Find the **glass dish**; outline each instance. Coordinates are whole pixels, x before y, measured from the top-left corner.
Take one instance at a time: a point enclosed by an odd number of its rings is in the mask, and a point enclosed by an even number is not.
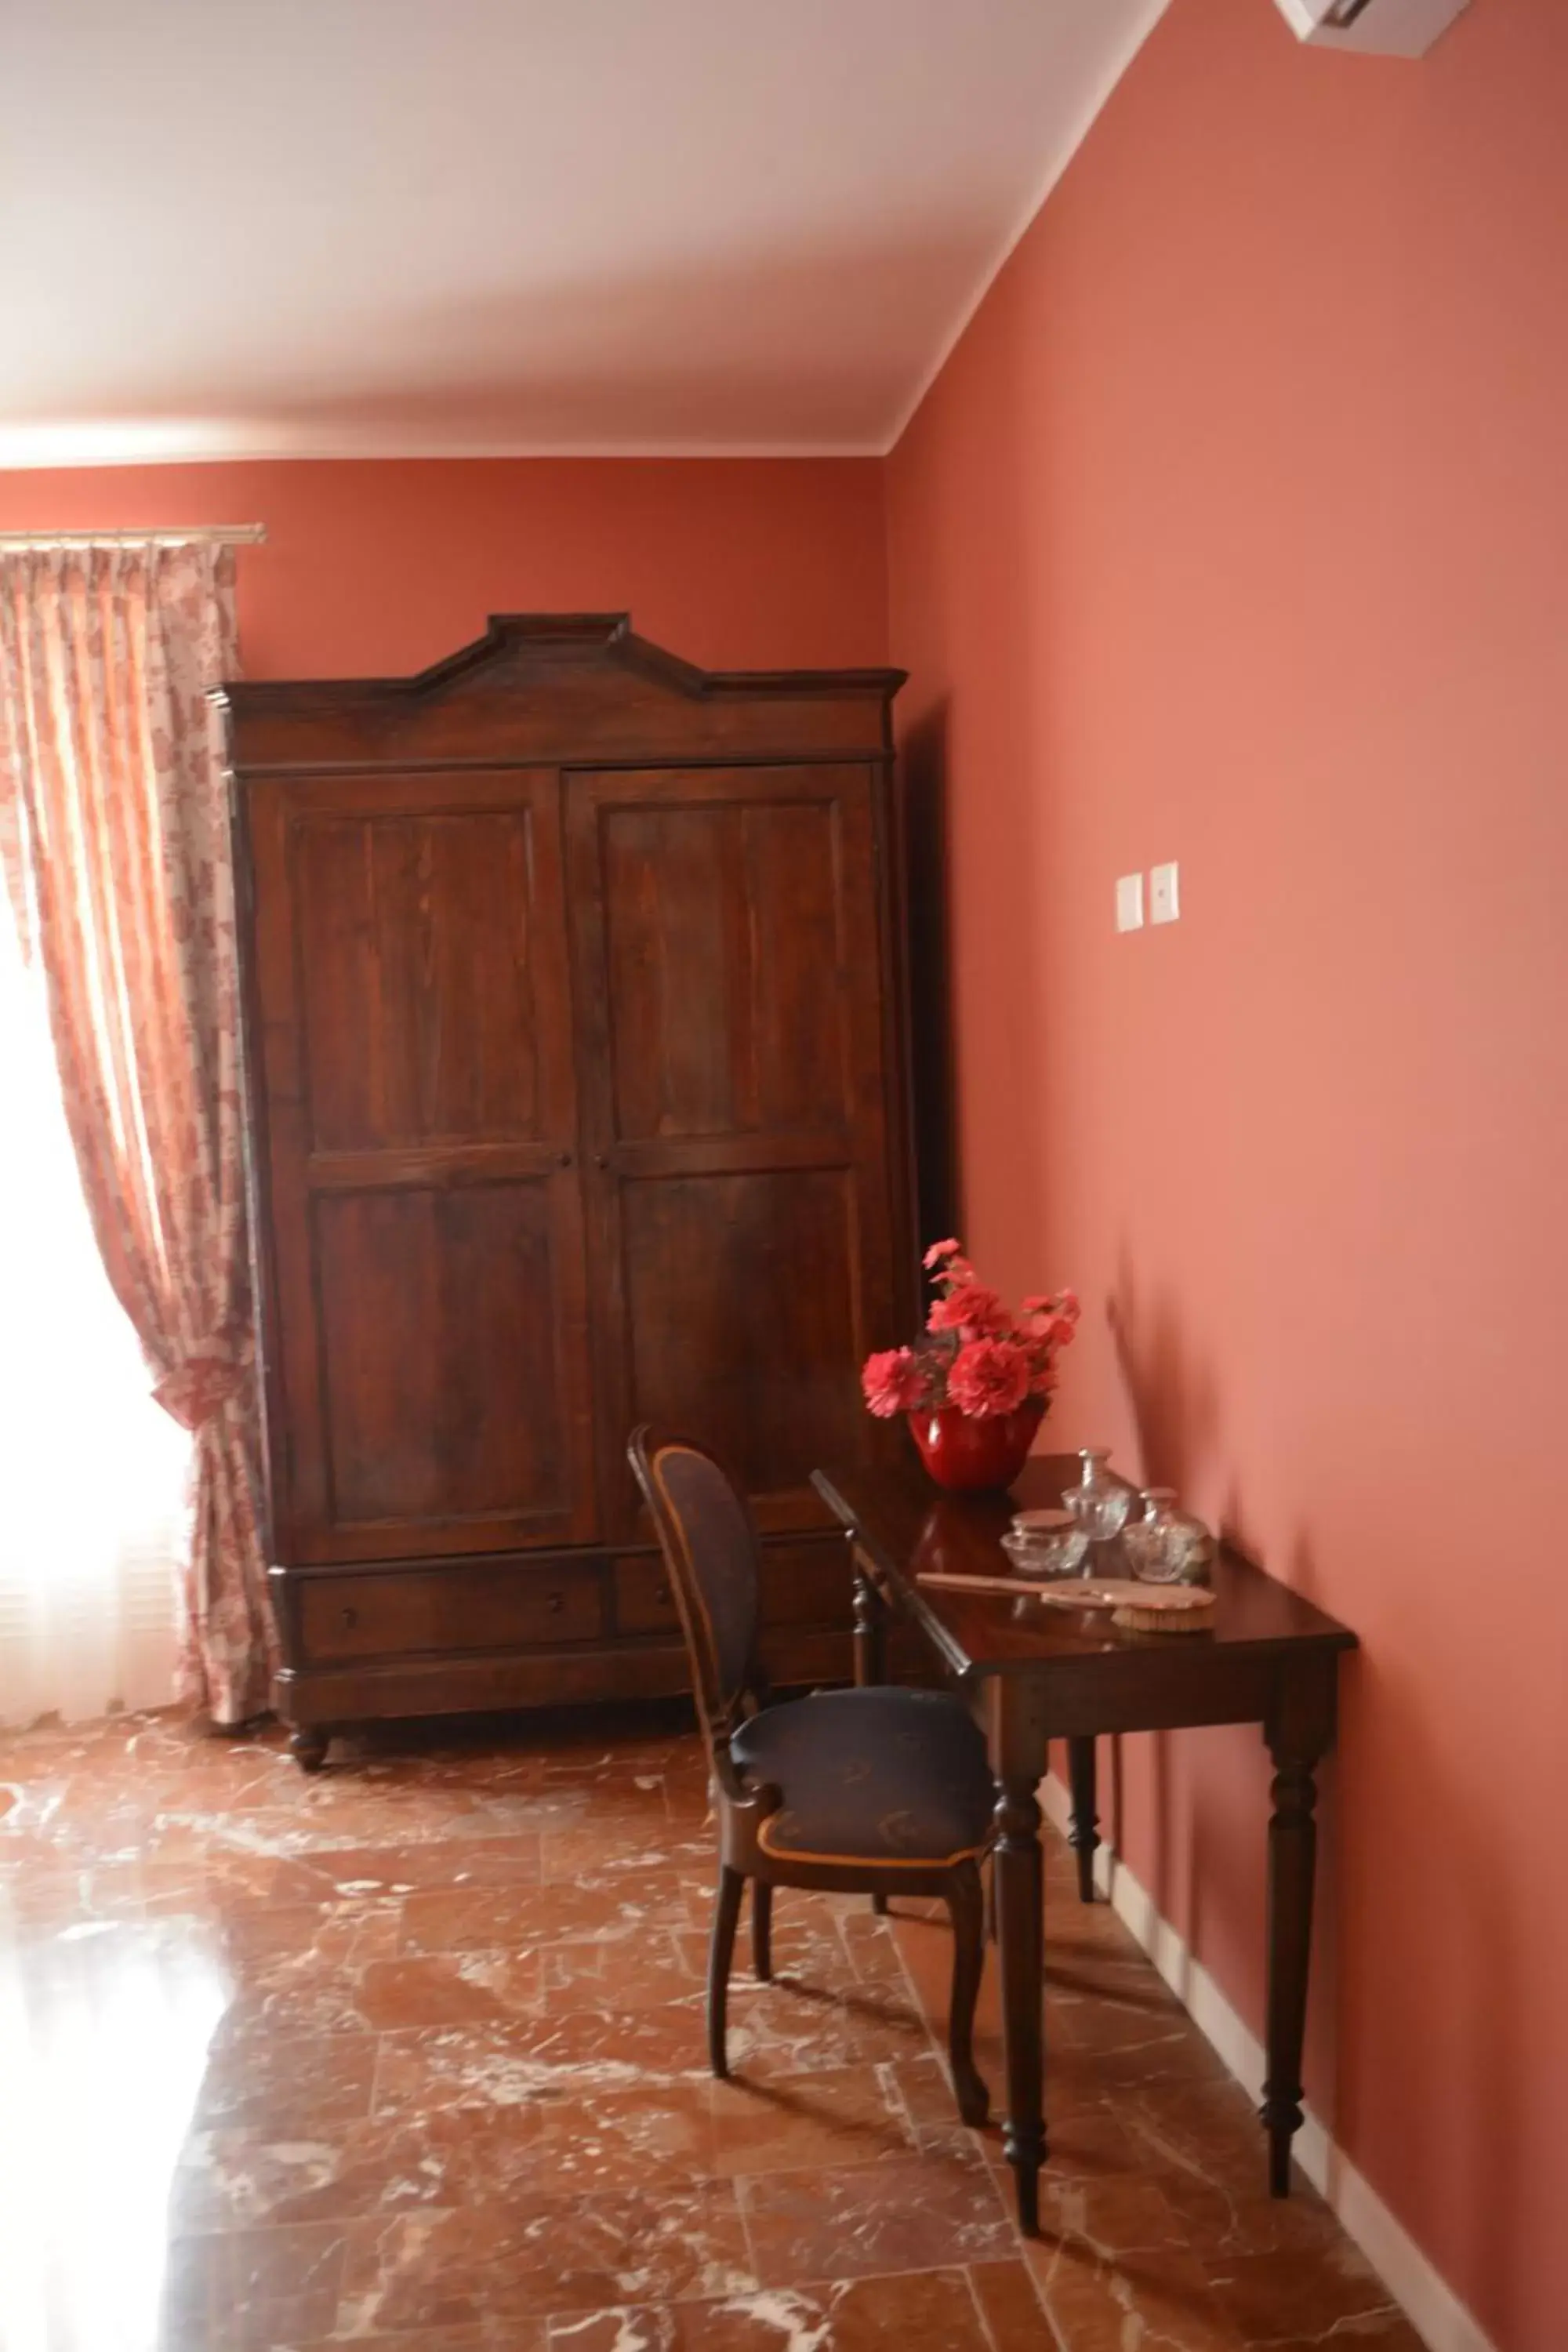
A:
[[[1019,1573],[1046,1580],[1066,1578],[1080,1574],[1089,1540],[1072,1515],[1067,1511],[1045,1510],[1019,1514],[1000,1541]]]

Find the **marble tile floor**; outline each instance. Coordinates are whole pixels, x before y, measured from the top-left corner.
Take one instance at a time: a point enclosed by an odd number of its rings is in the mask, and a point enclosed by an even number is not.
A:
[[[1048,1859],[1049,2168],[1040,2242],[1016,2234],[997,2133],[958,2126],[939,2054],[949,1953],[945,1924],[915,1905],[884,1923],[864,1903],[780,1893],[773,1987],[739,1973],[731,2003],[732,2084],[705,2073],[701,1972],[714,1858],[698,1743],[669,1714],[617,1731],[579,1718],[369,1736],[309,1780],[286,1758],[279,1732],[221,1739],[169,1715],[0,1737],[0,2347],[16,2352],[1419,2352],[1418,2339],[1310,2189],[1280,2206],[1263,2194],[1263,2148],[1247,2105],[1105,1906],[1080,1907],[1062,1851]],[[1002,2084],[994,1969],[988,1969],[978,2053],[995,2096]]]

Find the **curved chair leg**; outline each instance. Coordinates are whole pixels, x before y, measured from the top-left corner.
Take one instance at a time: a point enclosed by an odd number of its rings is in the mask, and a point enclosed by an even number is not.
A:
[[[710,1935],[708,1982],[708,2019],[710,2063],[714,2076],[723,2079],[728,2077],[726,2038],[727,1996],[735,1937],[745,1883],[743,1874],[727,1865],[721,1865]]]
[[[947,1883],[946,1898],[953,1933],[953,1962],[949,2025],[950,2065],[962,2121],[977,2127],[985,2122],[989,2105],[988,2088],[974,2066],[973,2053],[973,2022],[983,1974],[985,1939],[985,1903],[979,1866],[973,1860],[955,1867]]]
[[[752,1926],[754,1974],[759,1981],[768,1982],[772,1977],[771,1940],[773,1885],[759,1878],[752,1882]]]

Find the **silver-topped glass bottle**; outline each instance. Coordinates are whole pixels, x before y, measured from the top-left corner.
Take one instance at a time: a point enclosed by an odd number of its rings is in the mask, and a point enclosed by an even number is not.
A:
[[[1084,1448],[1079,1450],[1080,1477],[1077,1483],[1064,1491],[1062,1500],[1091,1543],[1105,1543],[1118,1537],[1126,1522],[1131,1501],[1131,1490],[1107,1474],[1110,1448]]]
[[[1122,1549],[1136,1579],[1152,1583],[1208,1583],[1212,1540],[1205,1523],[1177,1507],[1176,1489],[1153,1486],[1142,1491],[1142,1515],[1128,1525],[1122,1537]]]

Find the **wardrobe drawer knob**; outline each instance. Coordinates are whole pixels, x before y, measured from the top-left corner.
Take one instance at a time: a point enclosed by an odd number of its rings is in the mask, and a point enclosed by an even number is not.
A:
[[[353,1606],[345,1606],[342,1612],[342,1625],[344,1630],[353,1630],[357,1627],[359,1617],[358,1609]]]

